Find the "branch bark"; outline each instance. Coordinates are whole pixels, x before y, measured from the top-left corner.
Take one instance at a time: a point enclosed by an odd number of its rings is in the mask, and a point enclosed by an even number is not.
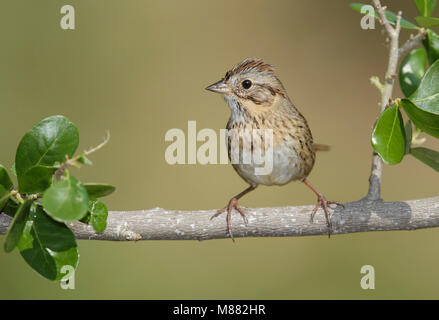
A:
[[[109,213],[107,229],[102,233],[96,233],[91,226],[77,222],[68,224],[78,239],[122,241],[151,240],[202,240],[228,238],[226,222],[222,219],[209,220],[216,210],[189,211],[169,210],[156,208],[151,210],[133,211],[114,211]],[[332,216],[333,234],[373,231],[410,230],[435,227],[439,227],[439,196],[425,199],[397,202],[372,201],[365,199],[356,202],[346,203],[344,208],[338,205]],[[314,206],[299,206],[297,207],[245,208],[249,222],[246,227],[239,214],[232,215],[232,225],[234,237],[273,237],[296,236],[327,235],[326,221],[323,212],[319,210],[312,224],[309,217]],[[5,234],[12,218],[4,214],[0,214],[0,234]]]

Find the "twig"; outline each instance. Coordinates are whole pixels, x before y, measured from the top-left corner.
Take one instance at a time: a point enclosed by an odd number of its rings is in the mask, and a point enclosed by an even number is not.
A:
[[[107,144],[110,139],[110,133],[111,132],[107,131],[106,135],[103,141],[97,146],[85,151],[84,153],[85,155],[89,155],[97,151]]]
[[[385,28],[388,34],[388,35],[392,37],[396,33],[395,30],[390,24],[385,15],[385,10],[386,8],[381,6],[381,4],[379,0],[373,0],[373,3],[377,11],[380,18],[380,22]]]
[[[425,38],[426,32],[425,28],[421,28],[415,36],[411,35],[410,39],[401,47],[399,49],[398,53],[399,59],[403,58],[406,54],[414,48],[421,43],[421,41]]]
[[[97,151],[103,147],[107,144],[110,138],[110,134],[107,130],[106,136],[103,141],[98,145],[95,147],[89,149],[71,159],[66,155],[65,157],[65,161],[64,162],[60,164],[59,168],[55,171],[54,176],[54,180],[56,181],[60,180],[69,166],[74,166],[78,167],[79,165],[78,161],[81,157],[89,155]]]
[[[373,0],[373,3],[380,17],[380,22],[385,28],[390,40],[390,44],[388,65],[385,77],[384,86],[381,91],[381,113],[383,112],[392,96],[393,89],[395,78],[397,74],[397,69],[399,58],[399,36],[401,25],[400,26],[402,12],[400,10],[397,15],[395,27],[392,27],[385,15],[385,8],[382,7],[379,0]],[[374,151],[372,159],[372,164],[371,173],[369,179],[369,189],[366,198],[370,200],[377,200],[381,199],[381,183],[383,162],[380,156]]]
[[[370,83],[374,86],[379,90],[380,94],[383,94],[384,92],[384,85],[380,82],[379,77],[375,76],[372,76],[370,79]]]

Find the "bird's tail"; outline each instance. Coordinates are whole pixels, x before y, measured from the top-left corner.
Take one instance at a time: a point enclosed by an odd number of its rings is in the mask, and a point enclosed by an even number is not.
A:
[[[330,146],[329,145],[319,144],[314,143],[313,145],[313,149],[315,152],[320,151],[328,151],[330,150]]]

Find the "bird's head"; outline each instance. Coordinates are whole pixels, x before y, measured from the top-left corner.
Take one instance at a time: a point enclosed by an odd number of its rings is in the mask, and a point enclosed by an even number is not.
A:
[[[207,87],[206,90],[222,94],[234,112],[236,105],[241,106],[249,111],[256,112],[260,112],[268,110],[273,107],[279,99],[286,99],[286,93],[280,81],[274,74],[272,66],[265,63],[262,59],[252,58],[248,58],[238,64],[226,73],[223,79]]]

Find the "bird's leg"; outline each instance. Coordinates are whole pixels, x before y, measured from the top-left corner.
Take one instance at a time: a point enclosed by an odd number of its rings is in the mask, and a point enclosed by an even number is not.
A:
[[[317,196],[317,203],[311,214],[311,222],[313,222],[314,217],[318,209],[319,209],[321,206],[324,211],[327,223],[328,229],[328,237],[330,237],[332,225],[331,222],[331,215],[329,212],[329,208],[328,210],[329,205],[334,204],[342,206],[344,205],[340,203],[335,201],[328,201],[323,195],[323,194],[316,190],[305,178],[301,181],[310,188]]]
[[[258,186],[256,185],[250,185],[249,187],[237,195],[232,198],[229,202],[227,206],[222,209],[218,210],[216,214],[215,214],[210,218],[212,219],[220,215],[226,211],[227,210],[226,220],[227,222],[228,232],[232,240],[234,241],[234,240],[231,228],[231,214],[234,207],[238,212],[239,212],[243,219],[246,225],[248,222],[247,218],[244,212],[238,205],[238,199],[239,199],[251,191],[252,191]]]

